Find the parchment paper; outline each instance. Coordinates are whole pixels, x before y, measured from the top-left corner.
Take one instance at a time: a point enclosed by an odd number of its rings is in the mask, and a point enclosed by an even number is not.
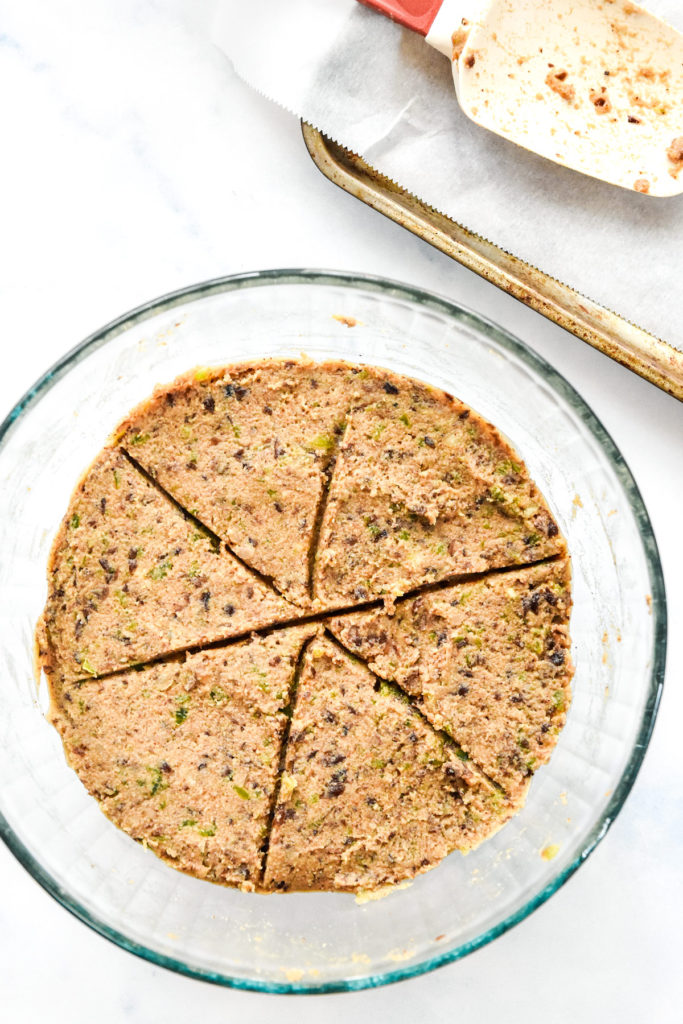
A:
[[[218,0],[213,36],[244,81],[363,157],[372,166],[451,218],[654,334],[683,349],[683,196],[658,199],[619,189],[550,163],[474,125],[458,109],[449,61],[418,36],[350,0]],[[650,0],[649,9],[683,30],[683,4],[678,0]]]

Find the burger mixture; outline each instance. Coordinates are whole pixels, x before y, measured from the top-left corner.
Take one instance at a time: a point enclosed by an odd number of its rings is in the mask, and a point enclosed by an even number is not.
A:
[[[571,564],[557,523],[519,455],[490,423],[444,391],[379,368],[302,360],[266,360],[185,374],[131,412],[77,486],[50,553],[47,604],[36,631],[38,660],[50,684],[50,718],[61,734],[68,762],[113,823],[180,871],[248,891],[368,891],[410,879],[458,849],[465,853],[498,830],[523,805],[533,773],[550,759],[570,703]]]

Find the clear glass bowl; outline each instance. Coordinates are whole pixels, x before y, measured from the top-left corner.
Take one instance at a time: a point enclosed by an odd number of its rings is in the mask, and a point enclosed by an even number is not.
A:
[[[503,330],[444,299],[383,280],[319,272],[273,271],[212,281],[165,297],[124,316],[87,339],[41,378],[0,427],[0,597],[3,712],[0,718],[0,830],[9,847],[37,880],[72,913],[117,944],[156,963],[223,984],[272,992],[314,992],[364,988],[415,975],[466,955],[520,921],[560,887],[606,833],[632,785],[647,746],[661,690],[666,640],[665,594],[654,536],[639,492],[613,441],[577,393],[548,364]],[[302,351],[317,359],[337,357],[384,366],[450,390],[497,425],[517,447],[549,501],[569,541],[574,570],[573,655],[576,667],[572,709],[551,762],[534,777],[526,808],[497,835],[466,857],[455,853],[435,869],[381,900],[359,903],[353,896],[333,894],[251,895],[181,876],[109,823],[66,764],[58,735],[44,719],[45,693],[37,688],[32,671],[32,632],[46,595],[45,569],[50,543],[76,480],[121,417],[156,385],[191,367],[270,355],[298,356]]]

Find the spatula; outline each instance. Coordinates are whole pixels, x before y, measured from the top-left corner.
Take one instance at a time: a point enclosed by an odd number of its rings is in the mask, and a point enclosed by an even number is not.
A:
[[[525,148],[574,170],[650,196],[672,196],[683,192],[683,35],[630,0],[359,0],[426,37],[426,41],[451,59],[456,92],[462,110],[472,121]]]

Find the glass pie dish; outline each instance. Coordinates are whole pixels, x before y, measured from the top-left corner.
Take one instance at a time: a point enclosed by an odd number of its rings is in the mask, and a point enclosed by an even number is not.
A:
[[[122,947],[163,966],[218,983],[268,992],[316,992],[359,989],[404,979],[458,959],[512,927],[559,889],[605,834],[633,784],[647,745],[661,693],[666,643],[665,593],[655,540],[639,491],[611,438],[572,387],[535,353],[496,325],[438,296],[380,279],[323,272],[282,270],[222,278],[170,294],[129,313],[88,338],[42,377],[0,425],[0,596],[3,715],[0,721],[0,833],[15,855],[40,884],[80,919]],[[572,707],[552,760],[535,775],[524,810],[491,839],[465,857],[457,853],[417,880],[372,900],[341,894],[254,895],[213,885],[176,872],[111,824],[66,764],[59,737],[45,719],[46,692],[34,679],[32,634],[46,595],[45,571],[49,547],[76,481],[124,414],[159,384],[196,365],[216,365],[265,356],[300,356],[302,352],[314,359],[339,358],[386,367],[449,390],[496,425],[521,453],[566,536],[573,559],[572,654],[576,669]]]

